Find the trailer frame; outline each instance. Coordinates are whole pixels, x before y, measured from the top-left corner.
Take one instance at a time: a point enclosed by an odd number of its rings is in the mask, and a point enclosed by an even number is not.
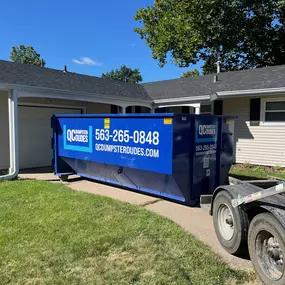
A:
[[[255,185],[259,183],[258,180],[248,181],[242,181],[238,179],[230,177],[229,179],[230,185],[219,186],[213,194],[209,212],[213,217],[214,226],[217,237],[222,246],[230,253],[236,255],[243,255],[248,253],[255,269],[259,277],[264,284],[274,284],[278,285],[285,284],[285,266],[284,262],[285,246],[285,181],[275,180],[268,181],[268,183],[277,183],[273,186],[265,189]]]

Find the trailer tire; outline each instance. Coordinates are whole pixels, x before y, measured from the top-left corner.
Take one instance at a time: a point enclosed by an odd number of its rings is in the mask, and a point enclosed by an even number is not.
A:
[[[250,257],[253,265],[259,277],[264,284],[284,285],[285,283],[284,259],[285,249],[285,243],[284,238],[285,234],[285,230],[277,218],[270,213],[261,213],[254,217],[249,226],[248,243]]]
[[[217,194],[214,200],[213,207],[213,221],[216,235],[220,243],[226,251],[234,255],[240,256],[247,254],[247,240],[248,220],[247,215],[240,207],[234,208],[231,202],[233,198],[229,192],[224,190]]]

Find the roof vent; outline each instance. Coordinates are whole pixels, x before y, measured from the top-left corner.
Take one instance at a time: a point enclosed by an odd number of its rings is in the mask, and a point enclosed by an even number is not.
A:
[[[45,60],[41,59],[41,65],[39,66],[44,67],[44,61]]]
[[[217,67],[217,73],[218,74],[214,75],[214,79],[213,81],[215,84],[218,80],[218,75],[220,72],[220,67],[221,61],[217,61],[216,63]]]
[[[68,66],[64,65],[64,68],[63,72],[66,73],[67,71],[67,67]]]
[[[221,73],[220,72],[220,67],[221,61],[217,61],[216,66],[217,64],[217,74]]]

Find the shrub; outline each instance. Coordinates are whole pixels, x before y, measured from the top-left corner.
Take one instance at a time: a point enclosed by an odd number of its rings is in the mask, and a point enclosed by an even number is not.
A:
[[[251,167],[251,163],[249,162],[244,162],[243,165],[245,168],[250,168]]]
[[[275,171],[280,171],[284,168],[280,165],[275,165],[274,168]]]
[[[257,166],[253,168],[253,171],[260,172],[264,171],[264,166]]]

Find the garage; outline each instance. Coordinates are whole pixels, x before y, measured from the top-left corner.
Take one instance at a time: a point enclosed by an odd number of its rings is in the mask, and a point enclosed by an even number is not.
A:
[[[51,166],[52,157],[51,140],[52,136],[51,121],[52,114],[79,114],[83,112],[83,110],[79,108],[74,108],[59,106],[45,106],[19,103],[18,111],[19,129],[19,155],[20,167],[21,169],[30,168]]]

